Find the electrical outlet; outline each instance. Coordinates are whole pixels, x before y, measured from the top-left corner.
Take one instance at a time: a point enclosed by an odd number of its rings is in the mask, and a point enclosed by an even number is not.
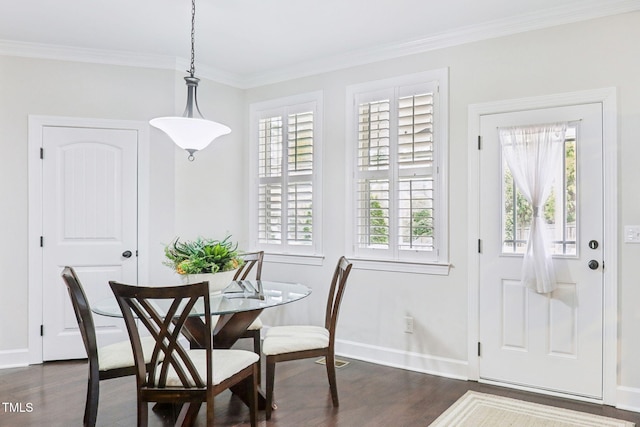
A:
[[[640,243],[640,226],[636,225],[627,225],[625,226],[624,227],[624,239],[625,243]]]
[[[414,318],[410,316],[405,316],[404,320],[405,324],[405,328],[404,332],[407,333],[413,333],[414,327]]]

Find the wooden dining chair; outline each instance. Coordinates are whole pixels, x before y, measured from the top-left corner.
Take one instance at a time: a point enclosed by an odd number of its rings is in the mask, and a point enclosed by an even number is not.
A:
[[[206,403],[207,415],[207,426],[212,426],[214,417],[214,396],[235,385],[241,385],[250,406],[250,422],[252,427],[256,426],[257,401],[256,362],[260,359],[254,352],[242,350],[213,350],[211,343],[211,314],[208,282],[168,287],[146,287],[132,286],[111,281],[110,285],[122,312],[129,333],[136,366],[138,426],[146,426],[148,422],[148,402],[184,404],[175,425],[187,426],[194,423],[202,403]],[[204,333],[204,349],[185,349],[180,342],[181,331],[198,299],[204,304],[203,321],[209,333]],[[143,360],[140,329],[148,331],[155,341],[150,364],[146,365]],[[166,303],[166,309],[159,308]]]
[[[334,347],[335,343],[335,334],[340,305],[352,264],[343,255],[339,260],[334,271],[329,291],[326,308],[324,327],[308,325],[276,326],[269,329],[263,343],[263,353],[266,357],[266,419],[270,420],[273,407],[275,368],[276,363],[280,362],[324,356],[333,406],[338,408],[339,404],[336,380]]]
[[[242,255],[244,263],[237,271],[233,279],[234,280],[246,280],[250,272],[255,268],[254,280],[261,280],[261,274],[264,255],[264,251],[259,251],[257,252],[246,253]],[[262,322],[258,316],[251,324],[240,338],[249,338],[253,340],[253,344],[254,352],[260,356],[261,354],[261,330],[263,326]],[[258,367],[258,383],[260,383],[261,373],[259,364]]]
[[[84,427],[93,427],[96,423],[98,409],[100,381],[108,379],[123,377],[135,374],[135,365],[131,346],[128,340],[98,348],[95,326],[90,306],[82,285],[73,267],[66,266],[63,270],[61,275],[68,291],[86,351],[89,365],[89,374],[83,422]],[[146,357],[145,362],[149,364],[151,351],[156,341],[151,337],[146,337],[142,342]]]

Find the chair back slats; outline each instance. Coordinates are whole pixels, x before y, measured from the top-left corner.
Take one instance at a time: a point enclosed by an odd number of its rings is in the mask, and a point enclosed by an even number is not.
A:
[[[250,272],[255,268],[255,280],[261,280],[261,274],[262,266],[264,255],[264,251],[260,251],[256,252],[246,253],[242,255],[244,263],[238,270],[234,276],[233,280],[246,280]]]
[[[340,306],[348,278],[353,264],[349,262],[346,257],[342,256],[337,263],[333,276],[328,295],[325,319],[325,327],[330,333],[330,342],[333,344]]]
[[[210,328],[210,310],[208,281],[185,286],[144,288],[122,284],[113,281],[109,282],[123,314],[130,337],[137,367],[139,383],[146,388],[158,389],[177,386],[166,384],[170,374],[175,374],[179,379],[181,388],[189,389],[193,388],[204,389],[212,376],[211,370],[207,369],[207,378],[202,378],[185,349],[179,342],[181,331],[194,306],[201,298],[204,302],[205,312],[204,320],[207,328]],[[144,358],[142,351],[138,321],[156,340],[149,367],[145,370]],[[205,348],[208,353],[207,357],[210,361],[211,341],[210,336],[205,336]],[[171,300],[170,304],[164,303],[168,308],[161,310],[159,300]]]

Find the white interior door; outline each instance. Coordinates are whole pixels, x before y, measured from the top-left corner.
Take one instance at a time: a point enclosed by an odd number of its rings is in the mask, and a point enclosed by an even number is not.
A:
[[[480,240],[479,335],[480,341],[479,374],[481,379],[599,399],[603,396],[603,222],[602,104],[590,104],[480,116],[482,147],[480,154]],[[571,122],[565,145],[565,161],[556,174],[553,193],[548,200],[544,214],[551,233],[558,289],[551,294],[539,294],[520,283],[522,260],[527,234],[527,207],[517,195],[502,156],[498,132],[499,127],[562,122]],[[599,264],[589,266],[591,259]]]
[[[56,360],[87,357],[66,288],[59,274],[65,265],[75,267],[90,304],[111,294],[108,280],[115,280],[131,283],[137,282],[137,152],[138,136],[136,130],[45,126],[43,130],[43,296],[43,360]],[[128,339],[122,321],[94,315],[99,345]]]

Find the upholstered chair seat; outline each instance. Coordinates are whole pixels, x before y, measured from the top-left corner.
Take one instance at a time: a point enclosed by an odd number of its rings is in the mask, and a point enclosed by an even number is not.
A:
[[[259,317],[255,319],[247,329],[249,331],[259,331],[262,329],[263,325],[263,324]]]
[[[119,368],[134,366],[134,358],[130,341],[124,341],[104,346],[98,348],[98,363],[100,371],[106,371]],[[153,349],[155,345],[155,338],[148,336],[141,340],[146,363],[150,362]]]
[[[326,328],[318,326],[308,325],[293,325],[289,326],[279,326],[270,328],[266,335],[266,338],[263,345],[263,352],[266,356],[300,351],[313,349],[326,348],[329,346],[330,334]]]
[[[212,350],[213,378],[212,384],[217,386],[237,373],[257,362],[259,360],[259,356],[252,352],[241,350]],[[201,377],[206,377],[207,363],[206,351],[199,349],[194,350],[187,350],[188,355]],[[166,387],[183,387],[183,384],[173,368],[169,367],[166,383]],[[189,377],[189,386],[195,386],[193,380]],[[159,378],[160,371],[156,373]]]

